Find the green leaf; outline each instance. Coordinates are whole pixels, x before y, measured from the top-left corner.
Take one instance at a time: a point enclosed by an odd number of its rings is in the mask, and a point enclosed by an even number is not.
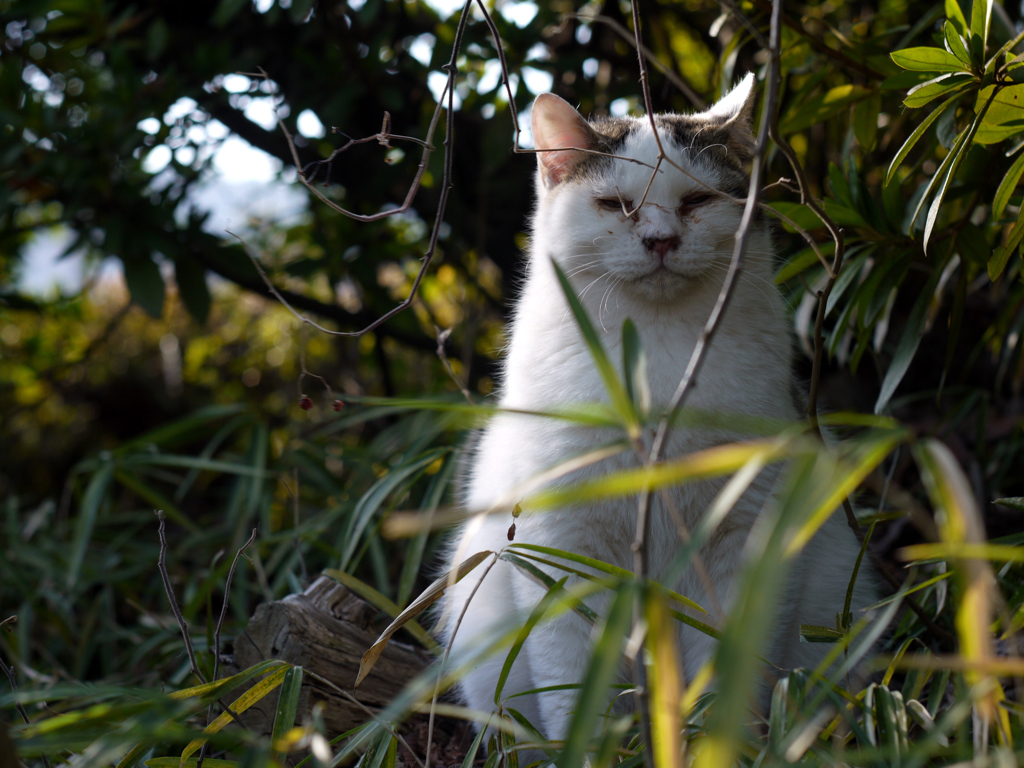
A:
[[[595,731],[599,716],[607,706],[609,688],[613,682],[622,664],[622,649],[630,624],[636,588],[627,583],[617,591],[601,635],[595,646],[579,695],[566,739],[565,750],[559,755],[556,765],[560,768],[577,768],[585,763],[588,745]]]
[[[800,624],[800,637],[801,641],[811,643],[835,643],[843,639],[843,633],[833,627],[818,625]]]
[[[915,71],[942,72],[965,72],[965,64],[954,55],[941,48],[925,47],[915,47],[894,52],[890,54],[893,62],[904,69]]]
[[[230,706],[233,713],[239,714],[245,711],[254,704],[280,685],[291,666],[277,669],[240,696]],[[234,720],[232,713],[225,711],[207,726],[202,732],[208,736],[218,732]],[[186,746],[181,756],[181,760],[186,760],[207,742],[206,736],[195,739]]]
[[[903,103],[909,108],[919,108],[946,94],[957,93],[965,89],[970,85],[976,82],[974,77],[968,74],[948,73],[920,84],[910,89]]]
[[[102,502],[114,471],[114,463],[108,460],[103,462],[90,481],[84,494],[75,525],[75,533],[67,575],[67,585],[69,589],[74,588],[79,576],[91,539]]]
[[[623,325],[622,333],[623,355],[623,367],[627,394],[634,407],[635,412],[642,416],[650,412],[651,406],[651,394],[647,371],[647,359],[635,326],[631,320],[627,318]]]
[[[191,316],[200,324],[205,324],[208,317],[211,303],[211,297],[208,285],[206,281],[206,270],[194,259],[183,256],[175,260],[175,280],[178,287],[179,297]]]
[[[494,704],[500,706],[502,702],[502,693],[509,674],[515,661],[520,653],[524,644],[535,626],[541,620],[556,597],[564,591],[564,585],[570,576],[567,575],[558,581],[552,584],[531,612],[527,620],[519,632],[507,655],[496,685],[494,695]]]
[[[1024,152],[1022,152],[1010,168],[1004,177],[994,197],[992,212],[992,219],[997,220],[1001,217],[1012,194],[1015,190],[1022,174],[1024,174]]]
[[[122,258],[125,280],[132,300],[151,316],[156,319],[160,319],[162,315],[165,288],[163,279],[159,268],[148,255],[133,258]]]
[[[1024,497],[1007,497],[993,500],[993,503],[1012,509],[1019,511],[1024,511]]]
[[[969,68],[971,64],[971,60],[970,55],[965,47],[963,39],[951,22],[948,19],[944,24],[944,36],[949,51]]]
[[[598,335],[569,280],[556,262],[552,259],[551,263],[566,299],[579,327],[582,335],[604,384],[613,408],[621,418],[631,437],[636,437],[639,433],[639,422],[631,400],[616,373],[602,345]]]
[[[447,447],[429,451],[417,460],[391,470],[377,481],[359,500],[350,518],[344,537],[345,546],[340,563],[340,569],[345,571],[362,541],[362,535],[370,521],[386,498],[410,477],[424,470],[436,460],[448,452]]]
[[[328,568],[323,571],[324,575],[337,581],[362,598],[394,619],[402,613],[402,609],[398,605],[374,588],[352,575],[340,570]],[[437,647],[437,643],[423,627],[414,621],[409,621],[403,627],[426,647],[432,649]]]
[[[849,84],[832,88],[826,92],[808,100],[797,108],[788,110],[781,119],[779,127],[783,134],[793,133],[820,123],[838,113],[851,104],[867,97],[873,93],[872,89],[857,85]]]
[[[958,100],[960,94],[956,94],[950,97],[918,125],[896,154],[891,163],[886,173],[885,184],[888,185],[894,176],[895,172],[906,156],[937,118]]]
[[[294,725],[299,702],[303,677],[303,669],[300,665],[288,669],[282,682],[272,730],[271,743],[272,749]],[[277,752],[277,757],[282,760],[285,756],[283,752]]]
[[[987,269],[990,280],[994,282],[1003,272],[1011,256],[1024,239],[1024,206],[1022,206],[1017,220],[1013,226],[1006,242],[995,249],[987,265]]]
[[[959,4],[958,0],[945,0],[945,15],[956,31],[961,37],[966,38],[969,32],[967,23]]]
[[[970,26],[970,39],[972,59],[979,62],[984,59],[985,48],[988,37],[993,0],[974,0],[973,2]]]
[[[857,104],[854,109],[854,117],[853,122],[854,132],[858,142],[867,152],[874,147],[877,136],[877,121],[882,108],[881,91],[875,91],[872,95]]]
[[[928,282],[916,300],[881,386],[874,410],[875,414],[880,414],[888,403],[909,367],[916,352],[923,334],[927,311],[944,265],[936,264]]]
[[[975,105],[975,111],[979,112],[988,104],[988,109],[975,137],[976,142],[982,144],[992,144],[1024,132],[1024,85],[1015,85],[1011,86],[989,86],[979,91]]]

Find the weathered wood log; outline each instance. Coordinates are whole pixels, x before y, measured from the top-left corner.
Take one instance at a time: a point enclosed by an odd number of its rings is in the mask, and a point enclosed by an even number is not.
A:
[[[349,693],[370,710],[376,712],[386,707],[415,675],[422,671],[431,661],[430,653],[392,640],[359,688],[353,688],[362,655],[377,639],[379,632],[371,623],[379,611],[339,583],[322,575],[303,592],[258,607],[247,628],[234,641],[234,663],[241,670],[267,659],[281,659],[322,677]],[[324,721],[330,735],[339,734],[368,721],[371,715],[340,693],[306,675],[300,696],[298,722],[319,701],[325,702]],[[244,714],[245,725],[252,730],[270,734],[278,696],[272,694],[257,703]]]

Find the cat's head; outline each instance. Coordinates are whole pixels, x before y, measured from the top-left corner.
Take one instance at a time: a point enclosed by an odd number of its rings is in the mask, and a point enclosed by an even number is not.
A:
[[[624,291],[652,301],[670,301],[697,283],[708,283],[708,276],[720,271],[731,255],[743,207],[734,201],[746,197],[748,181],[744,168],[754,143],[751,128],[753,75],[749,76],[706,112],[690,115],[656,115],[657,138],[648,117],[605,118],[587,122],[571,105],[553,94],[541,94],[532,108],[532,130],[538,158],[537,186],[538,208],[534,223],[534,242],[543,255],[555,258],[564,270],[583,279],[614,281]],[[666,156],[656,172],[659,138]]]

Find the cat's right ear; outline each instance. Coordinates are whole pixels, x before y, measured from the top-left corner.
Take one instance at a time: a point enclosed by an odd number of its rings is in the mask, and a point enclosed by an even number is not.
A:
[[[584,157],[586,153],[580,150],[597,149],[599,137],[577,111],[566,101],[550,92],[538,96],[534,102],[531,115],[532,132],[536,149],[545,151],[537,152],[539,172],[542,182],[546,188],[553,188],[563,180],[578,164]]]

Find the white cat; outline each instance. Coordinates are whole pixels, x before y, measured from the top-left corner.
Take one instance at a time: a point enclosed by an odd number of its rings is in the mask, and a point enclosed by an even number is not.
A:
[[[655,414],[670,401],[719,292],[731,255],[742,206],[707,189],[714,188],[743,199],[748,183],[742,164],[750,159],[753,76],[703,114],[657,116],[660,138],[669,157],[708,187],[664,163],[647,189],[659,151],[648,118],[612,118],[588,123],[568,103],[549,93],[536,98],[532,111],[533,136],[538,152],[537,195],[526,280],[515,310],[499,403],[509,408],[541,410],[608,399],[552,267],[552,258],[569,277],[613,360],[621,360],[621,327],[631,317],[644,347]],[[770,228],[760,216],[754,223],[746,264],[687,405],[697,409],[785,419],[800,418],[793,396],[791,337],[782,301],[773,284]],[[487,508],[519,484],[562,461],[608,442],[610,433],[544,417],[500,415],[487,424],[470,455],[464,502],[470,510]],[[859,544],[841,516],[834,515],[797,561],[775,624],[767,656],[778,667],[814,666],[831,646],[799,643],[799,624],[833,625],[842,605]],[[638,501],[632,497],[578,505],[518,518],[515,541],[572,551],[631,570]],[[731,590],[750,528],[769,498],[778,472],[766,469],[736,505],[700,554],[716,594],[710,596],[692,568],[672,587],[712,612],[711,622],[721,627],[731,603]],[[513,667],[502,695],[582,681],[590,657],[592,627],[572,613],[534,628]],[[514,617],[526,617],[545,590],[508,563],[498,562],[477,589],[453,642],[452,657],[456,663]],[[575,705],[575,689],[522,696],[509,701],[550,739],[565,736]],[[674,521],[655,495],[649,541],[650,571],[655,579],[670,567],[681,546]],[[452,559],[507,546],[510,514],[498,514],[465,528],[452,549]],[[505,652],[477,665],[460,683],[461,696],[470,708],[491,712]],[[672,488],[669,497],[692,531],[722,484],[703,481]],[[678,647],[687,680],[714,651],[715,640],[679,623]],[[676,427],[665,454],[673,458],[735,437]],[[449,591],[446,608],[445,642],[481,576],[482,565]],[[558,481],[565,484],[639,463],[634,453],[626,452]],[[873,601],[871,578],[861,575],[854,605]]]

